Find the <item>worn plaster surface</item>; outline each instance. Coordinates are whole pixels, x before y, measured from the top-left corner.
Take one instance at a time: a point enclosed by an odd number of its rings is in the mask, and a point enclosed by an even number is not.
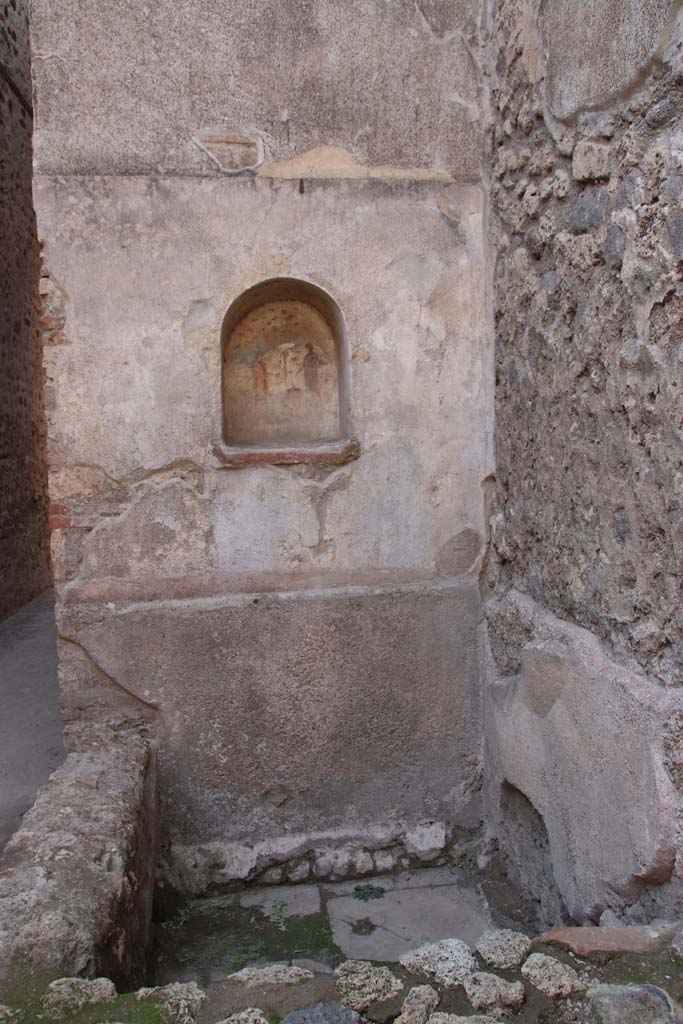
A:
[[[554,877],[568,912],[576,920],[597,919],[608,906],[619,908],[637,901],[647,885],[661,885],[682,871],[677,857],[679,800],[671,775],[677,768],[667,736],[671,723],[680,719],[683,704],[677,692],[668,691],[609,660],[599,641],[587,631],[555,618],[529,599],[514,592],[489,608],[488,615],[493,650],[492,671],[501,673],[490,691],[493,758],[489,766],[489,785],[493,791],[504,780],[522,792],[540,814],[547,829]],[[519,660],[514,673],[508,675],[510,657]]]
[[[35,154],[42,173],[215,174],[217,167],[240,168],[260,160],[289,158],[322,145],[343,146],[362,163],[436,168],[474,179],[479,177],[479,144],[476,27],[480,5],[468,3],[355,1],[343,10],[332,0],[284,5],[276,1],[167,0],[143,7],[131,0],[106,8],[92,0],[72,8],[40,0],[33,5],[34,70],[38,117]]]
[[[488,473],[490,382],[485,327],[481,192],[474,187],[390,186],[378,183],[311,183],[303,197],[295,184],[173,178],[159,186],[138,178],[38,179],[35,191],[47,253],[55,282],[68,282],[68,330],[62,345],[51,348],[48,364],[57,406],[52,422],[51,498],[61,508],[65,533],[57,532],[54,553],[58,575],[71,594],[152,597],[170,594],[175,582],[189,593],[235,587],[240,579],[362,573],[367,580],[384,571],[453,576],[471,571],[483,548],[483,481]],[[249,469],[241,473],[223,471],[211,448],[222,438],[220,326],[228,306],[244,289],[274,273],[310,278],[330,291],[346,316],[351,363],[350,433],[359,439],[364,457],[331,475],[302,469]],[[339,221],[331,213],[341,203],[346,215]]]

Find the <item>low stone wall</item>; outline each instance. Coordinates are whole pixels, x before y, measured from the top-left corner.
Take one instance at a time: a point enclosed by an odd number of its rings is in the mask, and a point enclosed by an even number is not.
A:
[[[154,746],[138,732],[91,728],[86,735],[73,726],[69,742],[77,748],[51,777],[0,858],[0,996],[6,995],[17,984],[26,986],[28,976],[105,975],[121,986],[144,982],[145,954],[150,936],[154,879],[157,856],[156,821],[156,758]]]
[[[434,866],[445,863],[456,853],[462,843],[470,841],[479,831],[479,802],[472,806],[471,827],[455,827],[443,821],[426,821],[412,824],[394,823],[332,829],[324,832],[293,834],[250,842],[219,842],[200,844],[174,844],[162,853],[159,868],[159,884],[185,894],[200,894],[213,886],[238,881],[256,881],[262,884],[296,883],[310,881],[333,881],[423,866]]]

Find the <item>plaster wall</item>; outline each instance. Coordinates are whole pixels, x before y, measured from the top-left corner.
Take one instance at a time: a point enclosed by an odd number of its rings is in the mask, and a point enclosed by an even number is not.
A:
[[[485,549],[484,496],[491,471],[492,379],[486,300],[486,202],[479,175],[476,13],[470,5],[364,3],[340,22],[337,4],[321,1],[302,5],[216,4],[118,4],[114,31],[107,5],[86,3],[73,10],[36,0],[33,22],[37,105],[35,202],[50,275],[50,308],[65,324],[46,366],[52,387],[50,485],[60,635],[62,709],[67,722],[115,718],[152,723],[160,738],[159,771],[167,842],[183,847],[314,831],[323,847],[325,831],[388,822],[386,846],[424,819],[456,824],[472,822],[480,780],[479,575]],[[344,315],[348,409],[344,454],[333,463],[227,466],[221,400],[221,324],[232,302],[260,280],[291,275],[329,293]],[[253,159],[252,170],[234,176],[234,164]]]
[[[12,613],[47,587],[50,581],[45,448],[45,424],[42,406],[41,342],[38,326],[39,255],[31,193],[32,160],[31,141],[32,115],[27,3],[4,3],[0,12],[0,312],[0,581],[0,619]]]

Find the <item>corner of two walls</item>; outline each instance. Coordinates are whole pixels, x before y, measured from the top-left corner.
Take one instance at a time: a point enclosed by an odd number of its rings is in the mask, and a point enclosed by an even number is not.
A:
[[[487,824],[512,874],[537,900],[539,925],[552,924],[566,914],[576,921],[597,922],[606,910],[630,922],[683,911],[683,863],[681,858],[683,606],[680,601],[683,342],[683,183],[681,3],[630,0],[589,5],[580,18],[564,0],[499,0],[491,24],[491,201],[494,242],[493,287],[496,391],[496,491],[491,526],[485,716]]]

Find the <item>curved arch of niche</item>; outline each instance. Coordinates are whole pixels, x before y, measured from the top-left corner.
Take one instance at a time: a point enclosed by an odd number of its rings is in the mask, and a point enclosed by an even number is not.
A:
[[[229,307],[221,328],[222,364],[223,464],[242,464],[249,461],[330,462],[348,461],[359,453],[357,443],[349,439],[349,354],[343,315],[336,301],[322,288],[302,279],[275,278],[258,283],[240,295]],[[290,457],[268,458],[276,453],[290,453]]]

